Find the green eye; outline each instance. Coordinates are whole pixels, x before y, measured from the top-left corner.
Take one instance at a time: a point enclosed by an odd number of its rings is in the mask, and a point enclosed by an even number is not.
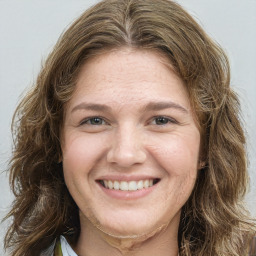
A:
[[[155,124],[158,125],[164,125],[170,123],[168,122],[172,122],[173,121],[168,118],[164,117],[158,117],[156,118],[155,119]]]
[[[99,117],[93,117],[88,119],[87,119],[82,122],[81,125],[85,125],[83,124],[90,125],[102,125],[107,123],[101,118]]]
[[[97,118],[92,118],[89,120],[88,120],[90,124],[95,125],[102,125],[103,123],[103,122],[102,118],[99,118],[95,117]]]

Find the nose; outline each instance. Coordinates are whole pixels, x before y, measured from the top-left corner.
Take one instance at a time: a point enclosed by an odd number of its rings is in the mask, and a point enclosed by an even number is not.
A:
[[[107,154],[107,160],[109,163],[113,163],[119,166],[120,167],[129,167],[135,164],[142,164],[146,159],[146,153],[143,146],[143,136],[136,128],[132,129],[131,127],[128,127],[124,128],[119,128],[114,135],[111,146]]]

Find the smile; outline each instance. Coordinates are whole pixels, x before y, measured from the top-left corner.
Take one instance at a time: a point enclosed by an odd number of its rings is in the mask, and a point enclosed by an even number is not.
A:
[[[147,180],[131,181],[120,181],[104,180],[100,180],[99,183],[105,188],[112,190],[131,191],[135,191],[149,188],[158,183],[159,179],[145,179]]]

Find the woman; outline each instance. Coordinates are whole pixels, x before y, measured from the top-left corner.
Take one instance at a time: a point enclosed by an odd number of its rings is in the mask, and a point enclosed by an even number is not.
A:
[[[175,2],[164,0],[106,0],[86,11],[63,35],[48,58],[38,77],[35,87],[21,102],[16,112],[15,140],[16,145],[10,167],[10,177],[16,198],[9,216],[14,218],[6,237],[4,246],[13,248],[11,256],[26,255],[111,255],[169,255],[247,255],[255,227],[242,204],[248,181],[245,152],[245,138],[239,119],[239,101],[230,87],[229,63],[221,48],[214,43],[191,17]]]

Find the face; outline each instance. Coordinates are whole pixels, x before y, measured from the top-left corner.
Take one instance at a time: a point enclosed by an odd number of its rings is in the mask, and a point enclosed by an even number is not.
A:
[[[198,170],[200,135],[189,100],[187,92],[181,79],[168,67],[168,60],[155,52],[143,50],[132,50],[128,48],[105,53],[87,61],[79,74],[75,92],[67,105],[62,136],[63,169],[66,185],[80,210],[81,226],[89,219],[93,224],[105,232],[117,236],[141,235],[152,232],[160,227],[172,222],[179,222],[180,210],[190,195],[194,186]]]

